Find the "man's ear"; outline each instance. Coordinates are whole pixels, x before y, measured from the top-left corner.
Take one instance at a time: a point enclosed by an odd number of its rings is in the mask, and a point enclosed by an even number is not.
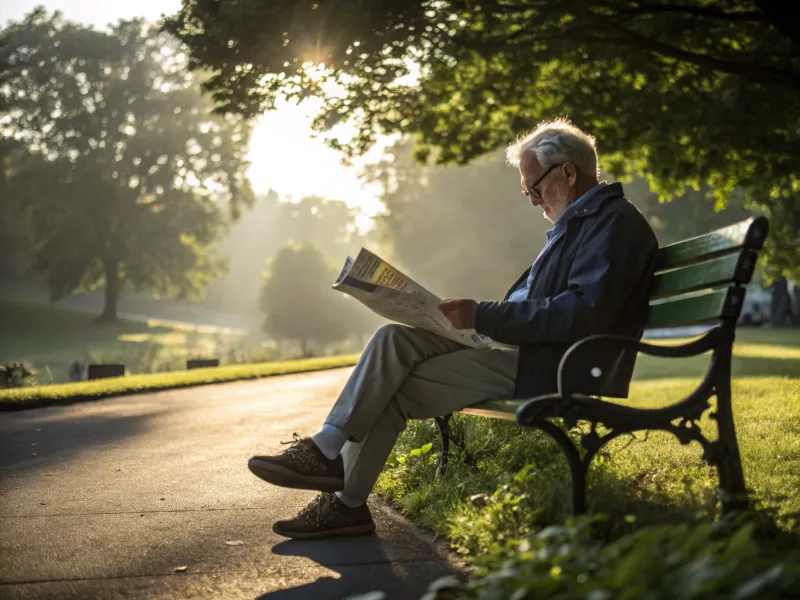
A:
[[[578,173],[576,168],[570,161],[564,164],[565,175],[566,174],[568,178],[568,182],[571,187],[577,183]]]

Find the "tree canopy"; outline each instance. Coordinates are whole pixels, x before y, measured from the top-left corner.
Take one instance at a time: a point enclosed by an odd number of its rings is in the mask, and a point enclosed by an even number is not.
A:
[[[618,177],[645,174],[652,188],[666,199],[705,182],[722,206],[737,188],[744,191],[747,205],[771,218],[770,257],[775,271],[800,272],[795,249],[800,237],[800,211],[795,196],[800,188],[800,23],[790,3],[767,0],[600,0],[596,2],[565,2],[561,0],[390,0],[366,3],[356,0],[295,0],[218,2],[214,0],[183,0],[182,9],[164,24],[190,48],[192,67],[211,71],[207,85],[222,110],[251,116],[273,107],[277,97],[319,97],[324,101],[315,126],[323,132],[345,119],[355,124],[359,133],[347,143],[331,138],[331,143],[351,155],[365,151],[381,133],[415,133],[420,158],[433,151],[438,162],[463,164],[504,145],[543,119],[565,115],[597,137],[604,166]]]
[[[106,33],[75,24],[40,9],[0,31],[0,64],[7,65],[2,73],[0,139],[16,143],[4,158],[6,177],[0,201],[27,225],[32,268],[47,281],[54,299],[79,290],[105,285],[106,301],[103,318],[115,319],[118,295],[123,286],[183,297],[195,296],[224,266],[211,247],[230,215],[252,202],[252,192],[245,176],[249,126],[241,116],[214,114],[212,101],[200,89],[198,78],[187,73],[186,57],[175,40],[140,21],[122,21]]]

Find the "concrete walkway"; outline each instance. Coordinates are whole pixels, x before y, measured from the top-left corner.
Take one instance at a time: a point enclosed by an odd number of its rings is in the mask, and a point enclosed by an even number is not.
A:
[[[0,422],[0,598],[124,598],[328,599],[382,589],[390,599],[418,599],[432,579],[457,570],[440,544],[379,501],[370,501],[379,534],[375,536],[321,541],[288,541],[271,532],[273,521],[292,516],[316,494],[274,487],[255,478],[245,467],[249,455],[275,451],[295,432],[308,435],[322,421],[350,370],[337,370],[107,400],[64,407],[5,413]]]

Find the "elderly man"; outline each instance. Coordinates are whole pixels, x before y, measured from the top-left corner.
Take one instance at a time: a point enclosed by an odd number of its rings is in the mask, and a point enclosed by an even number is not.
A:
[[[473,349],[423,330],[397,325],[382,326],[373,336],[322,427],[308,438],[296,438],[286,450],[276,456],[255,456],[248,461],[251,472],[270,483],[292,488],[318,490],[322,493],[293,519],[276,522],[273,531],[289,538],[314,538],[371,533],[375,528],[366,500],[407,420],[445,415],[489,398],[512,397],[526,398],[555,391],[558,362],[571,344],[590,334],[609,333],[640,337],[646,316],[648,293],[658,244],[643,215],[624,198],[622,185],[598,181],[599,169],[594,138],[562,119],[543,124],[507,149],[508,162],[519,169],[522,191],[553,225],[543,250],[500,302],[479,302],[469,299],[445,300],[439,308],[456,328],[471,329],[519,349]],[[577,382],[580,389],[588,393],[626,396],[636,355],[625,354],[596,360],[604,368],[595,371],[596,381]]]

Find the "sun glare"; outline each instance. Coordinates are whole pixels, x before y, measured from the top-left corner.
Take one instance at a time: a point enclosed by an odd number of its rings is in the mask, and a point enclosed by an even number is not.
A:
[[[358,176],[361,161],[350,167],[341,165],[341,155],[325,145],[321,138],[312,137],[311,121],[320,104],[308,99],[302,106],[286,102],[279,102],[277,109],[262,116],[254,128],[248,157],[251,162],[249,173],[254,190],[258,193],[265,193],[272,188],[283,199],[296,201],[307,195],[319,195],[329,199],[343,200],[350,206],[359,208],[363,215],[356,221],[360,230],[368,229],[372,224],[372,217],[380,212],[379,185],[363,186]],[[142,17],[154,22],[163,14],[174,12],[180,8],[180,0],[142,0],[133,4],[90,2],[79,0],[19,0],[13,3],[3,3],[0,7],[0,21],[21,18],[38,4],[43,4],[50,10],[61,10],[66,18],[103,28],[121,18]],[[319,85],[326,94],[337,95],[344,92],[329,78],[324,62],[305,61],[302,66],[310,80]],[[352,128],[343,124],[336,127],[336,136],[343,140],[353,134]],[[364,160],[371,161],[379,157],[381,145]]]
[[[248,158],[252,162],[249,174],[255,193],[265,193],[270,189],[275,190],[283,200],[298,201],[304,196],[317,195],[333,200],[342,200],[352,207],[357,207],[363,212],[356,222],[360,230],[368,229],[372,224],[372,219],[382,208],[379,198],[380,188],[377,184],[364,185],[358,176],[360,165],[375,158],[378,149],[351,167],[343,166],[338,152],[326,146],[321,138],[312,136],[311,123],[314,113],[319,107],[319,101],[309,100],[299,106],[295,102],[279,101],[276,109],[261,116],[254,127]],[[342,124],[337,130],[337,135],[344,139],[353,134],[352,128]]]

